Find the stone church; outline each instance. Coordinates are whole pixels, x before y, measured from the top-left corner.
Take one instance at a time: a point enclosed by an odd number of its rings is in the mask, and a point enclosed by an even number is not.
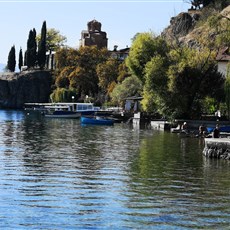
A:
[[[107,36],[106,32],[102,31],[101,30],[101,23],[96,20],[93,20],[87,23],[88,29],[89,30],[83,30],[81,33],[80,46],[92,46],[96,45],[99,48],[107,48],[108,39]]]

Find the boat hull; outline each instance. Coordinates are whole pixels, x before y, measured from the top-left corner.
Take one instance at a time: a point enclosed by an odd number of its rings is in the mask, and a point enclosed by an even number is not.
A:
[[[76,112],[66,111],[54,111],[53,113],[49,113],[45,114],[45,117],[50,118],[80,118],[80,116],[81,114]]]
[[[83,124],[98,125],[107,125],[112,126],[114,124],[114,120],[111,119],[97,118],[83,117],[82,115],[81,119],[81,123]]]

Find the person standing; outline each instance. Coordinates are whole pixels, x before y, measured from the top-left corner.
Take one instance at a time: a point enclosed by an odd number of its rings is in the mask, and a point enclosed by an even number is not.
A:
[[[220,136],[219,126],[218,123],[213,131],[213,138],[219,138]]]

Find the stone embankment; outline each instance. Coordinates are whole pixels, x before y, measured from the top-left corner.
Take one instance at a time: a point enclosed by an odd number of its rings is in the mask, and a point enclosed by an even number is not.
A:
[[[203,152],[204,155],[209,158],[214,158],[230,160],[230,139],[228,138],[205,138],[205,146]]]
[[[1,73],[0,74],[0,80],[8,80],[6,81],[17,80],[18,79],[19,73],[5,72]]]
[[[48,102],[51,91],[52,81],[52,75],[50,71],[42,70],[36,70],[32,71],[24,71],[20,73],[0,73],[0,108],[17,109],[22,109],[25,103],[31,102],[32,103],[39,102],[41,103]]]

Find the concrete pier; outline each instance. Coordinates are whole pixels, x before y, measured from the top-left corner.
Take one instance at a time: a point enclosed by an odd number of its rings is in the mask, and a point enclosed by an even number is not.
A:
[[[206,157],[213,158],[223,159],[230,160],[230,139],[228,138],[205,138],[205,146],[203,152],[203,153]]]
[[[154,129],[165,130],[170,130],[171,126],[171,124],[165,120],[152,120],[150,123],[152,128]]]
[[[150,128],[150,117],[146,116],[145,116],[140,112],[136,112],[138,113],[134,113],[134,115],[132,119],[133,126],[141,128]]]

